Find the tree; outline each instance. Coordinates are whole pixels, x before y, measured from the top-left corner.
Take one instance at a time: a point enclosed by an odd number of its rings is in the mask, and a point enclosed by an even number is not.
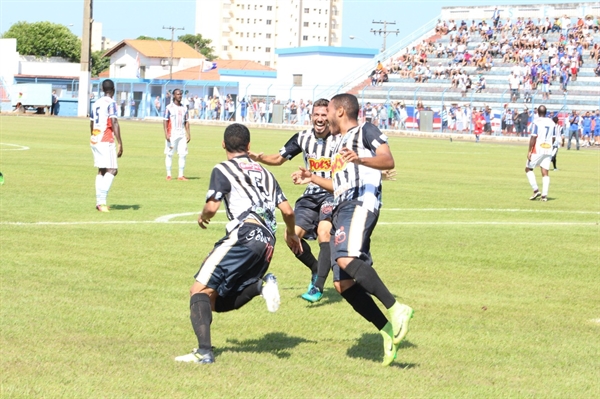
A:
[[[110,57],[103,57],[104,51],[100,50],[91,53],[91,73],[92,77],[96,77],[103,71],[109,68],[110,64]]]
[[[168,41],[170,40],[162,37],[156,37],[156,38],[143,35],[140,36],[136,38],[138,39],[135,40],[155,40],[164,41]]]
[[[66,26],[45,21],[41,22],[29,23],[21,21],[14,24],[2,35],[2,38],[13,38],[17,40],[17,51],[22,55],[30,55],[38,57],[61,57],[71,62],[80,62],[81,46],[80,39],[69,30]]]
[[[199,34],[194,35],[190,34],[186,34],[178,37],[178,41],[183,42],[187,44],[202,54],[210,61],[214,60],[217,56],[213,53],[214,49],[210,45],[213,41],[210,39],[205,39]]]

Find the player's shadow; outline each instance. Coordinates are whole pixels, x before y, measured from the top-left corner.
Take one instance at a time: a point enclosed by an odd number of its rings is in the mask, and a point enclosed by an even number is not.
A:
[[[311,341],[303,338],[291,336],[280,332],[273,333],[269,333],[258,339],[239,340],[235,339],[228,339],[227,342],[230,346],[219,347],[214,350],[216,355],[222,352],[244,352],[265,353],[269,353],[279,358],[289,358],[291,355],[290,350],[302,343],[315,343],[315,341]]]
[[[130,209],[135,210],[139,210],[141,207],[142,206],[138,204],[130,205],[117,204],[115,205],[111,205],[109,206],[110,210],[126,210]]]
[[[186,176],[187,179],[190,180],[199,180],[202,178],[200,177],[190,177]]]
[[[349,357],[369,360],[380,363],[383,358],[383,341],[380,334],[368,333],[364,333],[360,338],[356,344],[347,350],[347,354]],[[403,363],[398,360],[402,360],[402,353],[404,349],[417,346],[407,341],[403,341],[399,346],[396,360],[391,365],[391,366],[405,369],[418,367],[418,364],[414,363]]]

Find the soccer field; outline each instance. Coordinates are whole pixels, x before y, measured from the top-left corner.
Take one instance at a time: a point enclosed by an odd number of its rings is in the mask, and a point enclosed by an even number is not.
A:
[[[121,121],[124,151],[108,200],[110,214],[95,211],[94,166],[89,145],[89,121],[83,119],[1,116],[0,121],[0,169],[6,180],[0,188],[0,368],[1,398],[334,398],[596,398],[600,389],[600,151],[558,151],[558,172],[551,172],[549,202],[528,201],[531,191],[524,172],[526,145],[391,137],[390,142],[396,161],[397,181],[384,181],[384,207],[373,236],[372,251],[378,273],[398,299],[416,309],[410,332],[391,367],[380,366],[383,353],[381,337],[373,326],[355,314],[327,280],[323,301],[312,305],[301,299],[311,273],[286,249],[281,230],[270,270],[278,277],[283,302],[277,313],[269,313],[261,297],[237,311],[214,315],[211,332],[217,363],[208,366],[175,363],[173,357],[187,353],[197,345],[190,323],[188,289],[203,258],[224,233],[225,215],[221,211],[205,231],[195,223],[202,208],[212,166],[226,158],[221,145],[223,128],[194,125],[186,169],[189,182],[165,181],[162,124]],[[275,153],[294,132],[252,129],[252,150]],[[291,184],[289,176],[302,162],[300,156],[280,167],[271,167],[292,204],[305,188]],[[319,247],[311,241],[314,254]]]

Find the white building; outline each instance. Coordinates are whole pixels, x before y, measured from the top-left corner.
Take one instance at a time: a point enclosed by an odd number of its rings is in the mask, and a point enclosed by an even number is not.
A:
[[[212,45],[218,58],[251,60],[266,66],[277,68],[276,48],[289,48],[313,46],[342,46],[342,0],[249,0],[244,2],[239,0],[197,0],[195,33],[212,40]]]

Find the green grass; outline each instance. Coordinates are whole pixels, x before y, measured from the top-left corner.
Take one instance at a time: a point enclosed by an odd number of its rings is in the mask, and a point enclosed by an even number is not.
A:
[[[281,310],[271,315],[259,297],[237,312],[213,315],[212,336],[217,361],[212,367],[175,363],[172,358],[192,350],[196,341],[189,322],[188,289],[202,260],[224,231],[225,215],[220,212],[205,232],[194,223],[203,205],[211,168],[223,159],[222,128],[193,125],[186,174],[190,182],[165,182],[161,124],[123,121],[124,153],[109,196],[110,214],[95,212],[94,176],[96,172],[88,144],[89,124],[85,119],[4,116],[0,118],[0,167],[6,182],[0,189],[1,300],[0,317],[0,377],[2,398],[186,398],[190,397],[349,398],[592,398],[598,395],[600,368],[600,151],[559,151],[559,172],[551,173],[550,202],[528,201],[530,190],[524,172],[526,145],[481,143],[390,137],[399,179],[384,183],[384,208],[371,245],[376,269],[393,294],[416,309],[411,330],[391,367],[381,368],[381,337],[371,325],[355,314],[327,282],[324,300],[311,306],[300,299],[310,275],[282,243],[281,232],[271,269],[278,277],[282,296]],[[289,131],[253,130],[252,150],[275,153],[293,133]],[[302,161],[295,160],[273,170],[292,204],[304,189],[291,184],[289,175]],[[182,213],[167,223],[154,223],[158,217]],[[27,145],[28,151],[16,151],[6,144]]]

